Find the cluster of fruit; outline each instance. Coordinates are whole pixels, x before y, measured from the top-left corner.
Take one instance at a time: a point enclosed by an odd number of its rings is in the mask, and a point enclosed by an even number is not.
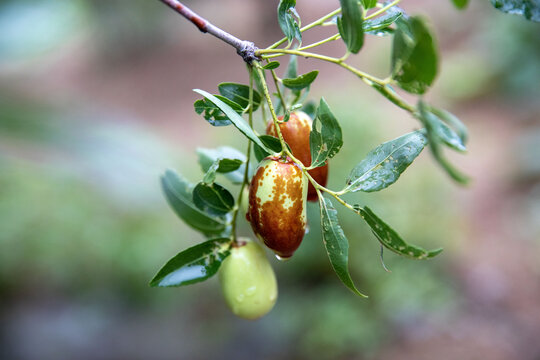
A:
[[[256,236],[281,259],[289,259],[300,245],[306,230],[306,201],[317,201],[318,197],[316,189],[308,180],[302,169],[288,157],[276,156],[268,156],[260,162],[250,183],[246,216]],[[240,239],[231,250],[231,255],[224,260],[220,272],[220,278],[226,302],[234,313],[243,318],[254,319],[262,316],[271,310],[277,298],[277,284],[273,270],[262,249],[257,243],[247,239]],[[284,122],[281,116],[279,125],[281,133],[295,158],[302,162],[303,167],[311,166],[309,138],[312,126],[312,119],[304,112],[292,112],[288,121]],[[309,175],[320,185],[325,186],[328,174],[328,164],[309,170]],[[266,130],[267,134],[277,137],[276,129],[271,121]]]

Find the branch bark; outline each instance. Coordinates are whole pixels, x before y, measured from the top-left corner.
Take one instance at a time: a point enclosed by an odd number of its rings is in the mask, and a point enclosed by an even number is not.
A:
[[[208,21],[197,14],[177,0],[159,0],[193,23],[201,32],[210,34],[232,46],[236,49],[238,54],[248,63],[250,63],[254,60],[260,60],[260,58],[254,54],[258,49],[253,42],[241,40],[212,24]]]

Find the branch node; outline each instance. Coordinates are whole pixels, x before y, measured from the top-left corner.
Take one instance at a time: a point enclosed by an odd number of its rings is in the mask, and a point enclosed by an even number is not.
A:
[[[243,41],[241,45],[237,49],[237,53],[242,57],[244,61],[250,64],[255,60],[259,61],[263,60],[258,56],[255,54],[258,49],[253,42],[245,41]]]

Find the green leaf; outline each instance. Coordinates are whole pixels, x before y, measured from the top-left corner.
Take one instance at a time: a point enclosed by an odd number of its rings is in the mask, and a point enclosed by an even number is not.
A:
[[[226,82],[228,83],[222,83],[218,85],[218,90],[221,95],[239,105],[245,110],[249,105],[249,86],[241,84]],[[257,110],[260,104],[261,100],[261,95],[257,91],[253,90],[253,111]]]
[[[377,0],[361,0],[362,5],[365,9],[369,9],[375,7],[377,3]]]
[[[372,34],[377,35],[382,31],[386,29],[398,20],[403,14],[402,12],[396,9],[392,8],[384,15],[371,19],[365,20],[363,24],[364,33],[368,33]]]
[[[383,246],[396,253],[403,256],[419,260],[432,258],[442,252],[442,248],[429,251],[417,246],[406,243],[394,230],[378,217],[366,206],[365,208],[356,207],[360,215],[370,227],[377,238]]]
[[[463,148],[468,139],[468,132],[466,127],[456,116],[449,112],[445,110],[436,108],[429,106],[429,111],[432,113],[451,127],[452,127],[459,137],[461,141]]]
[[[272,149],[271,153],[267,151],[256,145],[254,145],[254,155],[258,162],[262,161],[266,157],[275,153],[278,153],[282,151],[282,147],[280,142],[278,138],[268,135],[262,135],[258,138],[266,145],[268,149]]]
[[[296,0],[281,0],[278,6],[278,24],[290,43],[294,38],[301,42],[302,38],[298,22],[299,16],[295,8],[296,4]]]
[[[305,112],[312,119],[316,117],[317,106],[315,102],[313,101],[309,101],[306,103],[302,105],[301,111]]]
[[[468,4],[468,0],[452,0],[452,1],[456,8],[460,9],[464,9]]]
[[[342,132],[338,122],[334,115],[332,113],[324,98],[321,98],[320,102],[310,135],[310,147],[312,162],[311,166],[316,167],[324,165],[327,159],[334,157],[341,148],[343,144],[342,137]]]
[[[225,174],[225,177],[235,184],[240,184],[243,182],[245,167],[245,163],[246,159],[244,154],[237,150],[231,147],[223,146],[215,149],[199,148],[197,150],[199,164],[204,172],[208,173],[213,164],[217,162],[218,166],[215,170],[216,172]]]
[[[181,252],[168,261],[159,271],[151,281],[149,286],[156,287],[166,287],[187,285],[201,282],[215,275],[225,258],[230,255],[230,251],[226,245],[231,242],[229,238],[216,238],[196,245]]]
[[[211,183],[213,184],[207,184],[203,182],[199,182],[193,190],[193,202],[199,209],[207,213],[218,216],[224,215],[232,210],[235,203],[234,198],[230,192],[219,184]]]
[[[394,37],[392,53],[392,76],[398,83],[401,88],[409,92],[416,94],[423,94],[433,82],[437,74],[438,60],[438,55],[433,36],[427,25],[423,19],[419,17],[411,17],[409,18],[401,17],[398,22],[398,29],[395,33]]]
[[[231,122],[227,116],[215,105],[207,99],[202,99],[195,101],[194,106],[196,113],[200,115],[203,114],[203,116],[211,125],[216,126],[226,126],[231,124]],[[219,99],[225,103],[233,109],[236,113],[240,114],[243,112],[243,108],[238,104],[226,98],[219,95],[214,95]]]
[[[263,66],[263,69],[268,70],[273,70],[279,67],[280,65],[281,64],[277,61],[272,61],[267,64]]]
[[[507,13],[520,15],[524,17],[529,20],[540,22],[540,0],[491,0],[492,5],[499,10]]]
[[[337,25],[341,36],[346,45],[349,52],[356,54],[362,48],[364,40],[364,33],[362,24],[363,20],[363,12],[362,7],[358,4],[357,0],[340,0],[342,12],[342,16],[337,18]]]
[[[448,139],[443,138],[448,135],[445,128],[443,131],[440,125],[442,123],[435,115],[428,111],[427,107],[422,100],[418,103],[419,117],[426,129],[426,135],[428,139],[431,151],[435,159],[454,180],[462,184],[468,183],[469,178],[454,167],[444,156],[442,152],[441,145],[446,143],[447,145]]]
[[[227,223],[225,218],[221,217],[217,217],[200,210],[192,201],[192,185],[173,171],[168,169],[161,178],[162,187],[168,202],[178,216],[187,224],[193,228],[207,235],[218,235],[223,233],[227,228]]]
[[[347,191],[361,191],[368,192],[379,191],[389,186],[397,181],[400,176],[421,152],[427,143],[427,140],[421,131],[415,131],[404,135],[393,140],[383,143],[368,153],[367,157],[358,164],[351,172],[347,180]]]
[[[282,80],[284,86],[293,90],[301,90],[307,87],[314,81],[318,74],[318,71],[311,71],[311,72],[301,75],[295,78],[287,78]]]
[[[202,95],[218,107],[222,111],[226,114],[233,124],[241,132],[248,138],[261,147],[265,149],[265,146],[260,140],[246,121],[229,106],[224,102],[215,96],[210,94],[203,90],[198,89],[194,89],[194,91]]]
[[[349,245],[348,240],[345,236],[343,231],[338,221],[337,212],[330,200],[320,195],[319,200],[321,216],[321,222],[323,241],[330,260],[331,265],[343,284],[356,294],[363,297],[367,297],[367,296],[359,292],[356,288],[348,270],[348,251]]]

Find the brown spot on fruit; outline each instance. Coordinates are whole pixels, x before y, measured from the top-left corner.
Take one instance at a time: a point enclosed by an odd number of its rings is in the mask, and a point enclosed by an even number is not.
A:
[[[268,157],[260,163],[252,180],[249,195],[248,217],[254,232],[266,245],[282,258],[289,258],[299,246],[305,234],[306,220],[306,209],[305,202],[307,194],[307,180],[300,169],[289,158],[283,159],[276,157]],[[275,176],[266,176],[260,181],[263,174]]]
[[[311,155],[310,150],[309,137],[312,127],[312,119],[306,113],[298,111],[292,113],[288,122],[279,124],[284,139],[291,149],[292,153],[297,159],[301,161],[304,166],[311,166]],[[311,170],[308,173],[321,185],[326,187],[328,175],[328,164]],[[311,183],[309,183],[307,201],[317,201],[318,197],[315,189]],[[277,137],[273,122],[270,121],[265,132],[269,135]],[[282,115],[279,120],[283,119]]]

